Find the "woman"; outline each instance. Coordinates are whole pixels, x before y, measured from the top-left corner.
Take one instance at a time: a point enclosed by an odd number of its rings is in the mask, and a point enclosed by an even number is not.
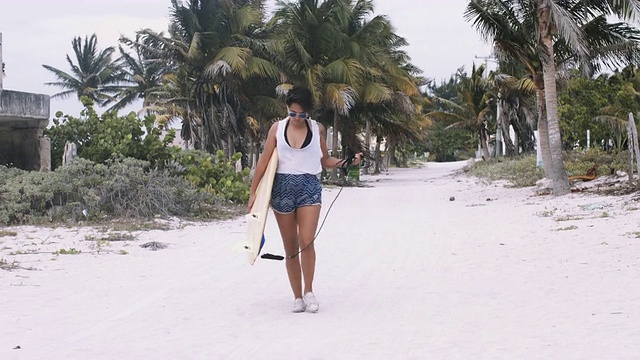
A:
[[[272,125],[267,136],[263,151],[257,164],[251,188],[249,202],[249,212],[254,202],[257,187],[264,174],[273,150],[277,148],[279,160],[272,191],[271,204],[280,230],[286,256],[286,269],[294,296],[293,312],[318,312],[319,304],[313,292],[313,285],[316,257],[313,241],[320,214],[322,189],[319,175],[323,168],[333,168],[346,165],[346,161],[329,156],[326,145],[326,131],[322,125],[311,119],[308,115],[312,108],[313,100],[311,92],[307,89],[295,86],[287,95],[286,102],[288,109],[288,117]],[[352,164],[357,165],[360,161],[361,154],[357,154]],[[293,256],[302,249],[299,255]]]

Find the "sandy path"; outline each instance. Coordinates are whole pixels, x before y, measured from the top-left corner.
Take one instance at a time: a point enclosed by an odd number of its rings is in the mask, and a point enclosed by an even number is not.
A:
[[[126,249],[127,254],[88,254],[59,256],[53,261],[51,255],[16,255],[23,266],[34,266],[38,271],[0,271],[0,359],[528,359],[637,359],[640,353],[640,250],[638,204],[632,197],[612,198],[572,195],[558,199],[533,196],[531,189],[507,189],[498,185],[479,185],[476,180],[447,174],[464,164],[428,164],[424,169],[394,170],[388,175],[368,178],[370,188],[344,188],[316,243],[319,258],[315,288],[322,308],[318,314],[290,314],[292,299],[282,262],[260,260],[252,268],[234,248],[244,239],[245,219],[190,226],[179,230],[143,232],[136,242],[110,245],[115,249]],[[24,227],[17,238],[0,238],[0,258],[12,259],[10,252],[47,239],[53,248],[86,247],[82,231],[65,229],[50,230]],[[267,224],[267,252],[282,253],[275,220]],[[171,244],[168,249],[152,252],[136,246],[151,239]],[[326,189],[323,202],[328,206],[338,189]]]

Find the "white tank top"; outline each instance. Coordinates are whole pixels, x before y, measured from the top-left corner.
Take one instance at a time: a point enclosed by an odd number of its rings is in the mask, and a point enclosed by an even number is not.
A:
[[[320,144],[320,138],[319,127],[316,121],[309,119],[312,136],[311,142],[305,147],[301,149],[292,148],[285,140],[285,130],[289,117],[279,121],[276,137],[277,141],[278,161],[277,173],[288,174],[309,174],[316,175],[322,172],[322,167],[321,160],[323,155]]]

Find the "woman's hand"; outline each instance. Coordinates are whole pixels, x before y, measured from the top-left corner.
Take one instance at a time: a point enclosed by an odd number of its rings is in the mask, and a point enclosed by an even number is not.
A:
[[[353,161],[352,161],[351,165],[359,165],[363,156],[363,153],[357,153],[354,157]]]

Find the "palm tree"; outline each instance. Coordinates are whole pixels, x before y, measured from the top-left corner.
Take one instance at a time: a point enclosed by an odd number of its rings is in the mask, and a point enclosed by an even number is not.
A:
[[[468,5],[465,16],[472,21],[481,33],[493,42],[499,55],[507,56],[519,60],[530,72],[537,89],[539,120],[538,128],[540,133],[545,174],[554,180],[554,193],[558,195],[566,194],[570,190],[562,159],[562,146],[557,111],[556,68],[558,64],[579,64],[586,71],[595,71],[601,62],[607,65],[618,62],[625,62],[638,56],[637,30],[622,23],[604,25],[607,16],[614,14],[628,20],[637,13],[639,1],[635,0],[610,1],[604,0],[581,1],[577,0],[562,1],[550,0],[471,0]]]
[[[350,57],[345,49],[344,35],[336,22],[340,9],[340,1],[325,1],[320,4],[318,0],[302,0],[295,2],[278,1],[278,7],[273,20],[276,34],[281,42],[280,67],[285,69],[290,81],[301,84],[309,88],[313,94],[317,114],[325,114],[329,113],[333,115],[333,153],[337,150],[337,145],[340,118],[347,115],[356,102],[356,88],[361,86],[364,69],[361,63]]]
[[[386,124],[394,131],[400,129],[415,132],[410,126],[395,126],[408,121],[414,121],[412,117],[419,113],[413,103],[422,101],[416,80],[409,72],[417,70],[408,62],[399,61],[408,58],[399,48],[407,44],[405,40],[395,34],[387,18],[383,16],[373,16],[373,2],[369,0],[301,0],[294,2],[278,2],[278,8],[271,22],[280,50],[275,56],[277,62],[287,75],[286,82],[300,83],[312,90],[316,107],[315,112],[319,121],[333,125],[332,150],[336,153],[338,146],[338,132],[342,135],[343,150],[358,151],[364,147],[357,136],[362,128],[382,130],[381,125]],[[402,112],[411,119],[398,120]],[[286,83],[281,87],[285,89],[290,86]],[[372,126],[371,121],[380,121]],[[379,116],[372,116],[375,111]],[[365,139],[370,138],[367,132]]]
[[[395,145],[407,141],[417,141],[423,134],[421,128],[429,121],[421,115],[421,109],[425,99],[420,93],[419,88],[425,82],[418,76],[421,72],[410,62],[410,58],[402,48],[407,45],[406,40],[396,34],[389,20],[383,15],[373,16],[374,6],[371,0],[343,1],[341,8],[338,25],[345,37],[346,48],[349,55],[363,65],[365,69],[362,80],[362,87],[356,89],[357,96],[356,103],[348,115],[352,121],[343,123],[343,136],[343,142],[347,141],[352,149],[364,147],[356,143],[358,127],[365,128],[365,147],[368,151],[371,146],[367,143],[371,137],[371,128],[375,129],[379,137],[388,136],[390,158],[393,158]]]
[[[535,93],[535,87],[528,77],[519,78],[502,72],[499,65],[498,70],[490,72],[489,77],[490,90],[495,98],[496,102],[496,120],[497,124],[496,139],[496,148],[499,146],[499,134],[505,144],[505,153],[507,157],[519,154],[520,147],[524,153],[534,149],[535,140],[532,130],[535,124],[535,115],[532,110],[531,98]],[[515,138],[511,140],[510,131],[510,127],[513,127]]]
[[[150,59],[146,59],[143,52],[139,47],[134,44],[141,39],[133,41],[123,37],[120,41],[125,44],[129,44],[134,50],[133,54],[126,52],[122,46],[118,46],[121,56],[118,60],[121,68],[122,76],[122,84],[114,87],[118,92],[114,101],[116,103],[111,106],[110,110],[118,110],[123,108],[138,100],[142,100],[142,107],[148,114],[150,105],[159,97],[162,87],[162,76],[170,70],[166,65],[158,60]]]
[[[488,148],[488,139],[487,122],[491,115],[491,102],[494,101],[494,95],[491,93],[489,80],[484,76],[485,68],[484,64],[478,67],[474,65],[469,76],[463,71],[459,71],[457,75],[459,79],[458,92],[457,100],[449,100],[441,98],[435,98],[446,110],[436,110],[430,112],[426,115],[437,121],[446,121],[452,123],[447,128],[466,128],[471,130],[476,134],[478,144],[483,153],[483,157],[488,160],[490,156]]]
[[[72,47],[74,54],[76,63],[74,63],[69,55],[65,57],[71,69],[71,74],[48,65],[41,65],[46,69],[52,72],[59,81],[46,83],[46,85],[55,86],[65,90],[52,96],[62,98],[75,94],[80,100],[84,95],[99,105],[103,105],[113,99],[112,93],[115,92],[109,87],[119,82],[121,78],[120,72],[118,66],[112,59],[112,55],[115,50],[112,46],[100,51],[97,46],[97,38],[95,34],[90,37],[85,37],[84,42],[81,37],[75,37],[72,41]]]
[[[166,61],[170,65],[174,74],[182,77],[192,86],[189,90],[191,113],[195,113],[202,117],[194,129],[198,133],[194,140],[195,148],[213,152],[218,149],[225,149],[230,157],[235,150],[236,138],[242,136],[246,122],[247,110],[244,106],[240,94],[247,80],[256,77],[264,79],[278,79],[281,75],[279,69],[265,59],[256,55],[261,45],[252,38],[262,25],[264,10],[261,0],[189,0],[185,1],[171,0],[171,23],[168,36],[146,29],[138,32],[142,40],[136,43],[153,59]],[[194,124],[190,121],[185,123],[183,119],[183,124]]]
[[[310,89],[314,99],[316,119],[327,124],[329,117],[333,126],[333,133],[331,145],[332,156],[337,156],[338,140],[341,118],[347,115],[354,106],[357,98],[356,89],[361,87],[364,70],[363,65],[349,55],[346,49],[345,38],[337,22],[343,5],[341,0],[331,0],[320,3],[320,0],[301,0],[294,2],[278,1],[276,11],[270,25],[279,43],[279,50],[275,57],[277,64],[285,71],[287,78],[280,87],[286,91],[294,82]],[[338,174],[335,170],[331,173],[334,178]]]

